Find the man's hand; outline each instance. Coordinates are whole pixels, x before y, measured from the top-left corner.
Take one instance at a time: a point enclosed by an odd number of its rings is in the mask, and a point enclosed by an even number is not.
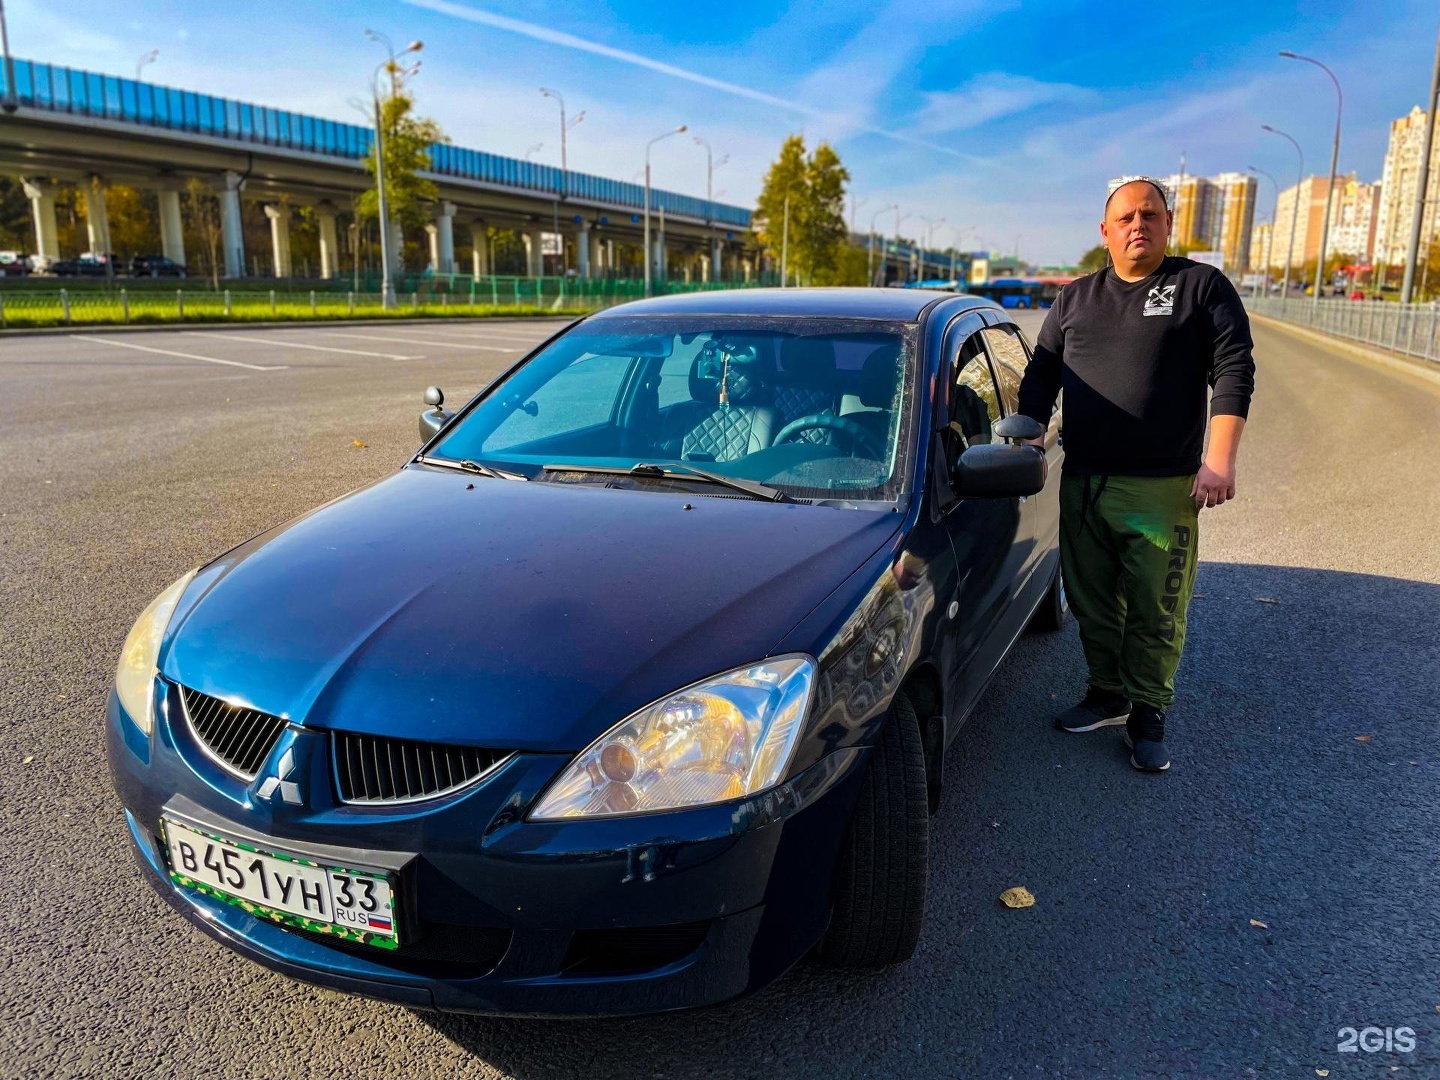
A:
[[[1218,506],[1236,497],[1236,460],[1245,422],[1244,418],[1228,415],[1219,415],[1212,418],[1208,451],[1193,483],[1191,495],[1198,509]]]
[[[1191,494],[1195,500],[1197,508],[1216,507],[1236,496],[1235,471],[1233,465],[1225,472],[1214,469],[1208,463],[1202,465],[1195,478]]]

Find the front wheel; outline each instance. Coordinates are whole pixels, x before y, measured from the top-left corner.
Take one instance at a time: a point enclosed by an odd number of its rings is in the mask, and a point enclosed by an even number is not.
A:
[[[928,875],[929,807],[923,746],[915,708],[902,692],[896,696],[877,747],[872,752],[856,808],[843,843],[834,885],[831,923],[818,951],[819,961],[833,966],[877,969],[900,963],[912,956],[921,932]]]

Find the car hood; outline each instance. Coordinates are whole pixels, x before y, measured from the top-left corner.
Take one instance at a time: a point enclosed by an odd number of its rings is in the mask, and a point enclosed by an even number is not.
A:
[[[429,741],[531,750],[576,751],[637,708],[707,676],[765,657],[789,630],[898,530],[901,514],[819,506],[494,479],[420,466],[411,467],[248,542],[201,570],[178,606],[161,653],[161,672],[176,683],[310,726]]]

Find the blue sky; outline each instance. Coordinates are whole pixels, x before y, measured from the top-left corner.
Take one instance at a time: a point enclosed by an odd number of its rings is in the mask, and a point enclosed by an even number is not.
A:
[[[1144,4],[956,0],[707,4],[540,0],[394,0],[382,3],[252,0],[227,5],[176,1],[8,0],[10,40],[15,55],[127,75],[146,51],[160,49],[145,75],[155,81],[346,120],[359,120],[348,100],[362,94],[380,51],[362,33],[375,28],[398,42],[426,41],[416,96],[458,144],[519,156],[540,142],[536,160],[558,161],[558,109],[537,88],[553,86],[585,120],[569,134],[570,167],[625,179],[638,176],[647,139],[683,122],[729,160],[715,173],[716,198],[748,207],[782,139],[794,131],[833,143],[850,169],[861,230],[889,203],[900,203],[903,235],[922,236],[926,218],[968,228],[963,246],[1013,251],[1041,262],[1069,262],[1095,242],[1106,178],[1119,173],[1174,173],[1184,151],[1189,171],[1208,174],[1255,165],[1286,181],[1297,171],[1291,146],[1259,129],[1264,122],[1291,132],[1306,150],[1308,172],[1327,172],[1335,96],[1322,71],[1275,55],[1284,48],[1323,59],[1340,76],[1347,98],[1339,169],[1379,179],[1390,121],[1424,102],[1440,13],[1433,0]],[[705,152],[683,135],[655,147],[655,185],[704,196]],[[950,244],[954,232],[934,226],[936,245]],[[1262,180],[1261,211],[1268,216],[1272,192]],[[877,226],[892,232],[895,214],[881,213]]]

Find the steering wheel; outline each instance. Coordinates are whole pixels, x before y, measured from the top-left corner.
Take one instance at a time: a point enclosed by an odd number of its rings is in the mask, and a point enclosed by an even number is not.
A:
[[[815,413],[797,418],[783,427],[774,438],[771,445],[779,445],[792,441],[803,431],[822,429],[837,432],[849,438],[851,451],[860,450],[868,452],[868,456],[881,461],[886,457],[884,446],[874,434],[853,420],[829,413]]]

